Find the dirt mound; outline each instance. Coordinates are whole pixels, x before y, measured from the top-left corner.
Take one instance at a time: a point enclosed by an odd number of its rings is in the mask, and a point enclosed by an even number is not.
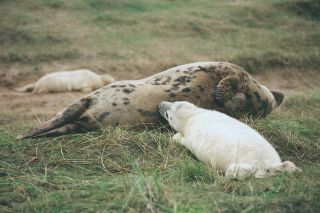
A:
[[[267,70],[261,73],[254,76],[258,81],[265,85],[269,88],[279,90],[289,95],[298,91],[307,90],[314,90],[320,88],[320,73],[315,71],[306,71],[304,72],[300,70],[291,69],[289,70]]]

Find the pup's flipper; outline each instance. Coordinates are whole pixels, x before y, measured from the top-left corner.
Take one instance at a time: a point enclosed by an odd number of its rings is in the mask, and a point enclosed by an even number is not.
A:
[[[22,92],[20,93],[27,92],[33,92],[34,89],[36,84],[35,83],[33,84],[29,84],[25,86],[18,88],[15,89],[16,92]]]

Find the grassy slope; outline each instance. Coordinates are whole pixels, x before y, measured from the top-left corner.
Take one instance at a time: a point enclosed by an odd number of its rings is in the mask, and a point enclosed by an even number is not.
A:
[[[23,72],[38,70],[44,71],[43,65],[63,63],[75,68],[83,66],[103,69],[114,73],[124,79],[128,72],[134,72],[138,77],[158,71],[166,67],[198,60],[217,60],[230,61],[245,67],[252,72],[258,72],[266,68],[283,67],[295,67],[307,69],[315,69],[320,65],[319,55],[320,35],[319,14],[320,6],[317,0],[299,1],[274,0],[266,2],[262,0],[254,1],[221,1],[201,0],[197,1],[185,0],[164,1],[148,0],[124,0],[118,1],[96,0],[87,1],[83,0],[72,0],[68,1],[56,0],[18,0],[14,1],[0,1],[0,12],[7,15],[0,19],[0,64],[3,72],[18,64],[24,68]]]
[[[166,212],[230,212],[243,210],[247,212],[267,211],[274,212],[317,212],[320,207],[319,203],[320,187],[320,142],[319,138],[320,126],[320,94],[316,92],[307,96],[301,95],[290,98],[280,109],[266,119],[262,119],[250,124],[266,136],[279,152],[283,159],[294,162],[305,171],[301,174],[289,175],[283,175],[261,180],[251,179],[241,182],[225,178],[220,174],[209,170],[205,165],[198,161],[180,145],[173,143],[169,138],[174,134],[169,131],[130,131],[119,128],[107,128],[99,133],[69,136],[51,139],[30,140],[22,142],[15,139],[17,132],[22,131],[30,126],[12,126],[6,130],[0,132],[0,192],[0,211],[58,212],[63,211],[98,211],[153,212],[157,211]]]
[[[242,182],[226,179],[221,175],[209,170],[182,147],[170,141],[171,131],[129,131],[118,128],[107,128],[102,132],[43,140],[21,141],[15,139],[17,132],[22,132],[36,124],[14,124],[0,131],[0,211],[58,212],[63,211],[113,211],[140,212],[144,211],[185,212],[239,211],[252,212],[262,211],[279,212],[305,211],[316,212],[319,208],[320,185],[319,138],[320,96],[318,91],[308,95],[304,94],[288,99],[281,109],[268,118],[250,124],[266,136],[278,150],[283,158],[291,160],[303,168],[304,174],[284,175],[264,180],[251,179]],[[199,0],[154,1],[150,0],[129,1],[75,0],[66,1],[56,0],[1,0],[0,13],[7,15],[0,18],[0,72],[6,72],[16,67],[23,73],[43,71],[45,66],[63,64],[76,68],[87,67],[107,69],[118,77],[125,78],[130,72],[140,77],[173,65],[198,60],[228,60],[239,64],[254,72],[279,66],[315,69],[319,66],[319,3],[314,0],[292,2],[283,0],[258,1],[223,1]]]

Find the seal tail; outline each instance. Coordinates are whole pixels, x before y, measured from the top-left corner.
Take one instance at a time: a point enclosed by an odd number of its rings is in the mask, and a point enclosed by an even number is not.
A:
[[[36,85],[34,82],[33,84],[29,84],[25,86],[18,88],[15,89],[16,92],[22,92],[20,93],[27,92],[33,92],[34,88],[35,90],[35,85]]]
[[[36,138],[50,136],[56,135],[52,133],[59,133],[63,134],[67,133],[67,129],[69,131],[73,131],[75,127],[74,125],[68,125],[75,121],[79,119],[82,114],[86,111],[91,104],[92,103],[92,99],[88,98],[83,98],[78,101],[77,102],[72,104],[68,107],[59,113],[58,113],[56,117],[50,120],[43,125],[37,128],[33,129],[26,133],[18,137],[21,139]],[[72,128],[65,128],[65,131],[52,131],[66,125],[69,127],[74,127]]]

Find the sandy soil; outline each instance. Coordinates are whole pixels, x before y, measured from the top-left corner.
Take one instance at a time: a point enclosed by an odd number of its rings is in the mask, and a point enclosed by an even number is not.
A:
[[[0,126],[4,126],[13,122],[19,121],[19,123],[26,122],[31,122],[33,121],[41,123],[48,119],[73,102],[86,94],[84,93],[67,93],[45,94],[19,93],[14,91],[14,87],[25,85],[23,84],[31,83],[29,78],[27,81],[22,80],[15,83],[13,82],[9,85],[4,84],[0,85]],[[297,70],[283,71],[267,71],[254,77],[259,81],[271,89],[283,91],[286,95],[290,95],[298,91],[313,89],[320,89],[320,75],[317,73],[309,73],[307,74]],[[11,79],[5,79],[2,75],[2,80],[7,82]]]

